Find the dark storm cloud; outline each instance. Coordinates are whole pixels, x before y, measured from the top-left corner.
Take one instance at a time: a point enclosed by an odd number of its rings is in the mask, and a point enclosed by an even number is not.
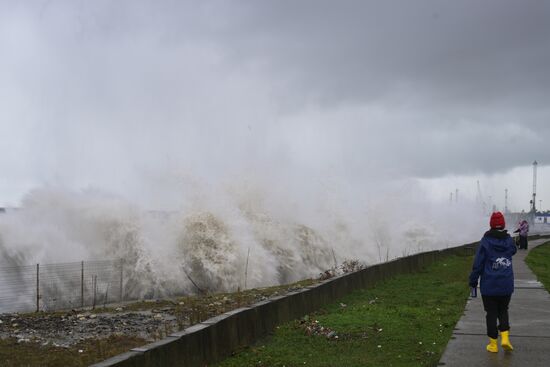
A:
[[[328,103],[353,100],[359,103],[395,93],[419,93],[421,97],[436,98],[452,105],[463,103],[486,104],[518,95],[526,98],[526,102],[536,105],[548,91],[550,78],[547,68],[550,60],[549,21],[550,3],[539,1],[411,1],[347,1],[341,2],[321,1],[283,2],[251,2],[242,7],[233,24],[228,25],[226,38],[239,62],[249,59],[261,61],[267,71],[289,78],[297,92],[306,92]]]
[[[138,176],[160,176],[172,171],[187,170],[216,179],[245,170],[257,170],[328,171],[349,179],[365,180],[373,176],[398,177],[491,173],[530,163],[535,157],[544,163],[550,161],[550,152],[544,147],[550,135],[548,97],[550,93],[550,2],[546,1],[230,1],[110,1],[4,1],[0,2],[0,130],[5,136],[13,136],[0,160],[3,172],[12,172],[3,187],[54,181],[70,182],[76,186],[92,183],[109,186],[115,180],[121,188]]]
[[[386,110],[387,118],[375,122],[368,114],[351,117],[351,131],[360,132],[341,144],[355,151],[346,157],[353,162],[361,152],[364,157],[357,166],[370,166],[368,156],[382,162],[381,167],[406,175],[432,176],[456,172],[469,173],[498,171],[525,164],[535,157],[547,161],[549,157],[541,150],[550,134],[547,98],[550,91],[550,3],[542,1],[377,1],[349,1],[341,2],[319,1],[250,2],[237,10],[234,22],[227,26],[223,38],[235,62],[255,65],[260,72],[271,76],[273,89],[281,108],[299,109],[312,103],[323,109],[334,109],[342,105],[374,105]],[[345,130],[348,121],[335,120]],[[334,137],[341,138],[343,134],[334,129]]]

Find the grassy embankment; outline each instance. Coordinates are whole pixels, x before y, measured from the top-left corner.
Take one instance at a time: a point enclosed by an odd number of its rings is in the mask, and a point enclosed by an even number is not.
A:
[[[530,269],[534,272],[540,282],[543,283],[544,287],[550,292],[550,241],[531,250],[525,260]]]
[[[372,289],[357,291],[318,312],[298,321],[291,322],[278,328],[274,334],[217,365],[218,367],[247,366],[324,366],[436,366],[452,333],[453,328],[462,314],[468,295],[467,277],[473,258],[453,256],[430,266],[421,273],[400,276],[382,283]],[[327,333],[312,333],[311,329],[319,330],[321,326],[335,332],[338,337],[327,338]]]

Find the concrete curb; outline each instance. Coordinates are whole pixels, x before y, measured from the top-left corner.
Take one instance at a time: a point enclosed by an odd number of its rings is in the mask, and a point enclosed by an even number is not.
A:
[[[277,326],[306,315],[358,289],[370,288],[379,282],[397,275],[417,272],[426,266],[450,255],[471,255],[475,253],[477,242],[457,247],[421,253],[395,259],[386,263],[374,265],[361,270],[332,278],[298,291],[257,303],[251,306],[234,310],[217,316],[173,334],[162,340],[143,346],[93,365],[91,367],[135,367],[202,366],[224,359],[240,348],[251,344],[274,330]]]

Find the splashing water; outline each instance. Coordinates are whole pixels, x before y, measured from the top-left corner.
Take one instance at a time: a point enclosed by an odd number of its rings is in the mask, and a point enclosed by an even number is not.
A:
[[[440,248],[473,240],[480,236],[484,223],[469,207],[459,211],[450,208],[434,211],[433,207],[412,205],[407,209],[383,210],[371,201],[370,210],[310,211],[302,222],[296,213],[288,214],[278,208],[270,210],[268,201],[246,193],[239,195],[228,194],[225,198],[195,203],[181,210],[169,211],[154,211],[144,210],[120,198],[96,191],[76,192],[48,188],[31,191],[23,201],[21,208],[0,215],[0,252],[3,264],[22,265],[104,259],[124,259],[126,272],[125,287],[126,297],[153,298],[198,291],[234,291],[238,289],[286,283],[317,276],[325,270],[345,260],[354,259],[370,264],[417,252]]]

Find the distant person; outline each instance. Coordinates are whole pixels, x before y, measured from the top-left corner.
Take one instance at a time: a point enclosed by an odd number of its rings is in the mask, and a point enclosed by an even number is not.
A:
[[[502,349],[509,351],[513,350],[509,337],[509,327],[508,307],[514,288],[514,279],[512,263],[512,256],[518,251],[513,240],[505,228],[505,220],[502,212],[494,212],[490,219],[490,230],[486,232],[480,242],[474,261],[469,279],[469,285],[473,288],[477,287],[479,277],[481,278],[480,287],[486,318],[487,334],[489,338],[489,343],[486,347],[487,351],[494,353],[498,353],[498,331],[500,330]]]
[[[514,233],[518,233],[519,231],[519,249],[523,249],[527,250],[528,246],[528,238],[529,226],[528,222],[524,219],[519,222],[518,229],[515,230]]]

